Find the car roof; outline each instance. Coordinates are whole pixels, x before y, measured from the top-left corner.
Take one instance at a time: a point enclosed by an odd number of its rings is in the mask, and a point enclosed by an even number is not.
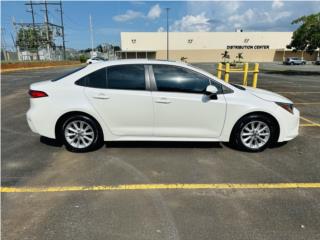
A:
[[[136,64],[162,64],[180,66],[187,66],[187,63],[183,62],[172,61],[160,60],[142,59],[123,59],[119,60],[112,60],[104,62],[99,62],[92,64],[88,65],[87,68],[95,69],[99,69],[105,67],[116,65]]]

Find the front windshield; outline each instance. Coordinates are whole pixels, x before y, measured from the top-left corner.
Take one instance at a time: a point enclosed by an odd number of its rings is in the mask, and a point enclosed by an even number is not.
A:
[[[241,90],[245,91],[246,89],[240,85],[231,83],[228,83],[235,87]]]

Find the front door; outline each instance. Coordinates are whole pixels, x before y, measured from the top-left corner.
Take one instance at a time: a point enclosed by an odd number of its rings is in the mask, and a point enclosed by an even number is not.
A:
[[[222,93],[222,86],[218,83],[210,81],[208,77],[187,68],[169,65],[159,65],[152,66],[157,90],[152,92],[152,98],[154,103],[155,121],[155,127],[154,132],[155,136],[162,137],[193,138],[216,138],[220,136],[224,124],[226,109],[226,102],[223,94],[218,94],[216,99],[211,99],[203,93],[209,84],[214,84]]]

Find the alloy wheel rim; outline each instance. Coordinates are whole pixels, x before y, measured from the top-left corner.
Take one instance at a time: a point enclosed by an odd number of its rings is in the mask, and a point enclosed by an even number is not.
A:
[[[252,121],[248,123],[242,128],[240,135],[242,143],[248,148],[253,149],[258,149],[264,146],[268,141],[270,137],[270,129],[268,125],[264,122],[260,121]]]
[[[72,147],[82,149],[80,148],[85,148],[91,145],[94,140],[94,133],[93,129],[90,124],[84,121],[80,120],[69,122],[65,129],[64,133],[66,141],[72,146]]]

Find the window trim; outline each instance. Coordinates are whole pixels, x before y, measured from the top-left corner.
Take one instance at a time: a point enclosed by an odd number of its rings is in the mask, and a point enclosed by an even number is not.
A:
[[[193,92],[175,91],[162,91],[158,90],[155,78],[155,73],[154,75],[153,67],[154,65],[167,66],[175,67],[179,68],[186,69],[192,72],[208,79],[208,86],[213,84],[210,82],[212,81],[218,84],[219,85],[221,85],[221,91],[217,93],[217,95],[222,94],[224,94],[223,89],[223,84],[217,82],[213,79],[207,76],[192,69],[181,66],[166,64],[152,64],[150,65],[151,69],[150,74],[152,75],[150,76],[151,82],[151,91],[166,92],[176,93],[191,94],[199,94],[203,95],[205,93]]]
[[[74,82],[74,84],[81,87],[98,89],[111,90],[130,91],[150,91],[151,87],[150,78],[150,70],[149,72],[150,67],[147,67],[150,65],[142,64],[117,64],[119,65],[114,65],[103,67],[94,71],[91,72],[81,77]],[[124,66],[129,66],[131,65],[140,65],[144,67],[145,87],[146,88],[142,90],[140,89],[121,89],[109,88],[108,75],[108,69],[113,67]],[[85,85],[82,85],[78,84],[81,79],[86,78],[90,75],[97,71],[103,70],[102,69],[106,70],[105,71],[106,81],[106,88],[100,88],[89,86],[88,85],[88,80],[86,79],[85,81]]]

